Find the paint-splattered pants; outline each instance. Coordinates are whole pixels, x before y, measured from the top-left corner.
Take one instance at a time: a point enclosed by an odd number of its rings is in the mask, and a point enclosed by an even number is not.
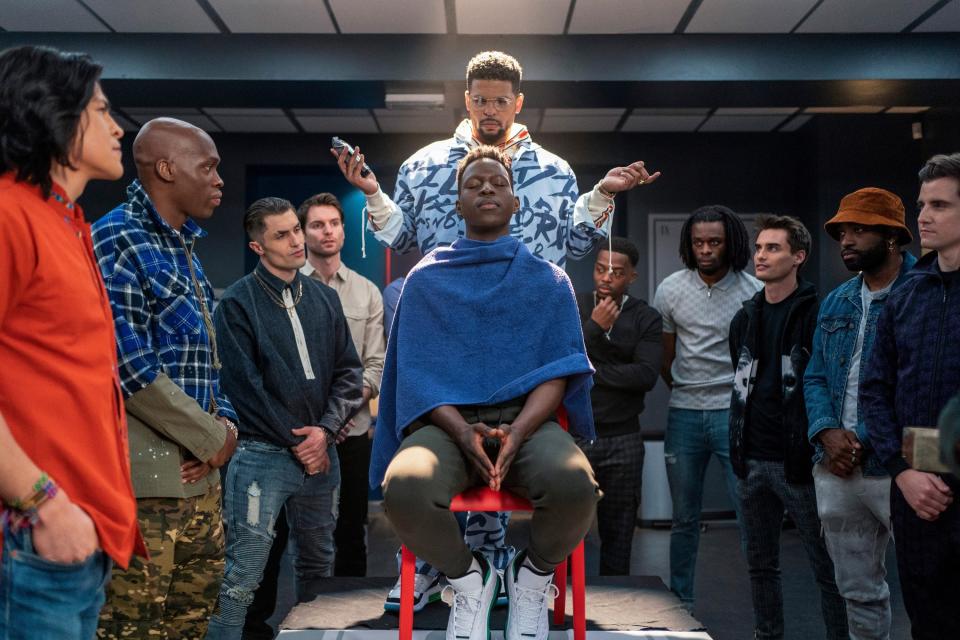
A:
[[[114,566],[112,579],[107,589],[107,599],[100,616],[98,637],[107,639],[154,638],[169,640],[198,640],[204,636],[210,614],[215,604],[224,567],[224,536],[221,515],[220,487],[216,486],[203,495],[189,498],[141,498],[137,500],[139,525],[150,555],[150,560],[134,557],[127,571]]]
[[[275,535],[274,525],[281,508],[285,506],[295,570],[298,603],[314,597],[320,580],[333,575],[335,551],[333,534],[335,530],[340,473],[336,447],[329,447],[330,469],[326,474],[307,475],[290,450],[259,441],[242,439],[229,465],[225,478],[224,515],[227,530],[226,567],[218,602],[218,608],[210,622],[207,639],[241,638],[247,610],[259,585]]]

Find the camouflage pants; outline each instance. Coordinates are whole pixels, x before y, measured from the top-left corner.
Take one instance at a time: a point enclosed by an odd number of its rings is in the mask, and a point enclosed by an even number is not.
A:
[[[138,519],[150,556],[149,561],[134,557],[128,570],[114,568],[98,630],[98,638],[124,639],[159,638],[169,640],[190,640],[203,638],[219,591],[224,569],[224,535],[221,516],[221,493],[219,485],[204,495],[185,499],[167,498],[138,498]]]

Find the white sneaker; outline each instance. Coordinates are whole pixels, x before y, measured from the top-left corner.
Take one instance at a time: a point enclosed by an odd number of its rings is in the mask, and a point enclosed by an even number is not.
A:
[[[489,640],[489,621],[499,589],[499,577],[497,573],[480,554],[475,553],[473,563],[465,575],[456,579],[447,578],[449,585],[443,589],[445,594],[449,588],[452,595],[452,604],[446,631],[446,640]]]
[[[414,577],[414,597],[413,612],[421,611],[428,603],[439,601],[441,597],[440,575],[421,574],[417,573]],[[401,596],[401,581],[399,578],[388,594],[383,609],[390,612],[399,612]]]
[[[506,640],[545,640],[549,632],[548,605],[558,594],[558,590],[552,583],[553,573],[543,575],[533,570],[531,565],[525,562],[526,556],[525,552],[516,556],[505,571],[509,607],[505,635]]]

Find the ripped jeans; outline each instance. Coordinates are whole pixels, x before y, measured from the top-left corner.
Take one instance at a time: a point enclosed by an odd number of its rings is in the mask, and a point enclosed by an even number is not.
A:
[[[329,447],[330,467],[328,473],[309,476],[290,450],[261,441],[241,439],[229,465],[225,479],[224,518],[227,533],[225,574],[218,601],[218,608],[209,625],[207,639],[241,639],[246,614],[261,580],[275,535],[274,524],[281,507],[285,506],[295,570],[297,602],[302,602],[316,595],[319,580],[333,575],[335,551],[333,534],[335,529],[340,475],[336,446]]]
[[[890,592],[886,581],[885,554],[891,535],[891,505],[890,501],[891,479],[887,476],[863,476],[861,467],[857,466],[849,478],[836,477],[821,464],[816,464],[813,471],[819,516],[822,524],[826,546],[834,564],[836,583],[840,593],[845,598],[850,638],[854,640],[889,640],[891,624]]]
[[[671,494],[673,511],[670,539],[670,588],[681,600],[688,609],[693,609],[695,572],[700,534],[700,524],[705,476],[711,456],[716,456],[721,465],[729,497],[739,522],[740,518],[740,506],[729,454],[729,409],[709,410],[696,410],[670,407],[668,415],[668,424],[665,436],[664,449],[667,476]],[[741,547],[743,542],[741,529]]]

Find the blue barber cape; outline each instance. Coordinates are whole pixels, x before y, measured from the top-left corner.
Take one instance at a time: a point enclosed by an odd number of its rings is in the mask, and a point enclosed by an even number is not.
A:
[[[490,243],[460,238],[450,246],[436,249],[421,260],[406,279],[390,333],[380,391],[379,411],[370,469],[370,486],[379,486],[388,465],[403,439],[406,427],[440,405],[497,405],[524,396],[549,379],[568,378],[563,404],[568,414],[570,433],[589,439],[595,438],[590,395],[593,370],[587,357],[573,287],[563,270],[535,256],[519,240],[506,235]]]

